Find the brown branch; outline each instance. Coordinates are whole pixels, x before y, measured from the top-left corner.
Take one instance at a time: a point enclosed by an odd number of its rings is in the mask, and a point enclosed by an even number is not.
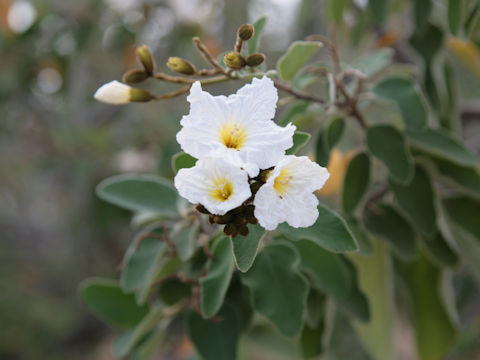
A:
[[[305,38],[306,41],[319,41],[323,43],[328,50],[331,57],[334,65],[334,69],[336,74],[340,72],[340,61],[338,52],[337,48],[334,43],[333,43],[326,37],[322,35],[318,34],[312,34],[314,35],[310,35]]]
[[[162,73],[157,73],[153,74],[154,79],[162,80],[168,82],[174,83],[189,84],[193,83],[196,79],[192,79],[178,76],[172,76]]]
[[[190,89],[192,85],[188,85],[184,87],[177,90],[160,95],[154,95],[153,99],[156,100],[160,100],[169,99],[186,94]]]
[[[209,51],[201,41],[199,37],[195,37],[192,39],[193,43],[203,56],[208,63],[209,63],[216,69],[221,73],[225,75],[230,77],[226,70],[221,67],[221,66],[215,58]]]
[[[276,87],[296,97],[296,98],[321,104],[325,104],[325,100],[321,98],[302,92],[298,91],[287,85],[283,83],[278,80],[274,79],[274,83]]]

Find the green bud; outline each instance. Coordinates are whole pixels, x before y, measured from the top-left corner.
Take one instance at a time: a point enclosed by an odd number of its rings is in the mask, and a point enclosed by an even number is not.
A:
[[[239,27],[237,33],[238,37],[244,41],[246,41],[250,39],[253,36],[254,32],[254,28],[252,25],[248,24],[243,24],[243,25]]]
[[[146,73],[150,75],[154,73],[155,63],[152,54],[148,47],[145,45],[141,45],[143,46],[137,47],[136,52],[138,60],[144,69]]]
[[[265,55],[261,53],[256,53],[249,55],[246,60],[246,64],[250,67],[256,67],[263,63],[265,60]]]
[[[242,69],[246,65],[246,61],[240,53],[231,51],[224,56],[224,63],[225,63],[227,67],[238,70],[238,69]]]
[[[136,69],[132,69],[123,74],[122,79],[123,82],[132,84],[141,82],[147,79],[149,76],[144,70]]]
[[[196,72],[196,70],[193,64],[192,64],[188,61],[179,57],[170,57],[167,62],[166,64],[172,71],[180,73],[186,75],[194,75]]]
[[[143,89],[135,88],[131,87],[130,90],[129,94],[129,98],[130,102],[147,102],[153,99],[153,97],[151,93]]]

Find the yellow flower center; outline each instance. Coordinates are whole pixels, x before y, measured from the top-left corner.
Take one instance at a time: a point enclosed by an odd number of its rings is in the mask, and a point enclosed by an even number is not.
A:
[[[276,193],[281,197],[283,197],[287,192],[290,186],[290,182],[293,178],[290,171],[289,170],[284,168],[285,169],[281,169],[279,175],[275,178],[273,187]]]
[[[232,121],[224,123],[220,128],[219,133],[220,140],[227,148],[231,148],[236,150],[240,150],[240,149],[244,144],[247,137],[247,133],[246,128]]]
[[[233,193],[233,186],[232,182],[224,178],[218,178],[214,180],[212,190],[210,191],[210,195],[214,200],[222,202],[228,200]]]

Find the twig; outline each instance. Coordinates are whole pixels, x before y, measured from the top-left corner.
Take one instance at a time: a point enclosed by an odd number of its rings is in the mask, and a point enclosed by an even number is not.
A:
[[[187,93],[191,87],[191,85],[188,85],[184,87],[177,90],[160,95],[155,95],[153,99],[155,100],[159,100],[170,99]]]
[[[337,49],[334,43],[332,43],[329,39],[322,35],[318,34],[314,34],[306,37],[305,40],[310,41],[318,41],[322,42],[329,51],[329,53],[332,59],[334,66],[334,70],[337,75],[341,70],[340,65],[340,61]]]
[[[199,37],[194,37],[192,40],[194,45],[195,45],[200,52],[208,63],[209,63],[216,69],[221,73],[225,75],[230,77],[226,70],[222,68],[220,64],[218,62],[205,46],[201,41]]]
[[[168,82],[175,83],[185,83],[190,84],[194,82],[195,80],[196,79],[192,79],[178,76],[173,76],[167,75],[163,73],[156,73],[152,76],[156,79],[161,80]]]
[[[318,103],[323,104],[325,103],[325,100],[321,98],[302,92],[298,91],[283,83],[278,80],[274,79],[274,83],[276,87],[280,89],[289,93],[299,99],[301,99],[309,101]]]

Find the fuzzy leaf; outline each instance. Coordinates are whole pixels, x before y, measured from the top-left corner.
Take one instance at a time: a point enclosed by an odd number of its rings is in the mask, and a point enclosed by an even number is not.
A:
[[[248,53],[251,54],[256,53],[258,48],[260,38],[262,34],[264,28],[267,21],[267,18],[268,17],[264,16],[260,18],[253,24],[254,28],[254,33],[252,37],[248,42]]]
[[[277,65],[277,70],[282,80],[286,81],[291,80],[300,68],[304,66],[311,58],[322,46],[321,42],[300,41],[296,41],[291,44],[286,53],[278,60]]]
[[[417,166],[413,178],[408,185],[400,185],[390,181],[390,185],[394,193],[396,200],[406,215],[420,232],[424,235],[428,236],[433,234],[436,224],[436,215],[434,194],[432,185],[429,177],[425,170]]]
[[[327,250],[334,252],[343,252],[358,251],[358,245],[354,237],[343,219],[338,215],[320,204],[318,207],[319,215],[316,222],[312,226],[305,228],[294,228],[284,223],[279,226],[278,230],[288,238],[292,240],[308,239],[313,241]]]
[[[299,334],[303,326],[308,290],[308,285],[305,279],[299,272],[298,268],[300,261],[298,253],[293,246],[285,242],[277,242],[267,246],[258,254],[255,262],[248,272],[241,275],[242,282],[250,289],[252,296],[252,304],[255,309],[274,323],[283,335],[290,336],[295,336]]]
[[[293,136],[293,146],[289,149],[286,152],[287,155],[295,154],[302,148],[307,144],[310,139],[311,135],[309,133],[298,131],[296,131]]]
[[[201,294],[200,302],[203,315],[207,318],[215,315],[222,306],[228,286],[230,282],[234,266],[233,256],[231,243],[229,237],[223,236],[216,241],[212,252],[213,254],[213,258],[208,266],[208,274],[200,280]]]
[[[143,174],[128,174],[113,176],[102,181],[96,188],[97,195],[104,200],[123,208],[134,211],[144,211],[157,213],[166,216],[175,216],[178,214],[177,209],[177,203],[178,195],[172,183],[164,178],[155,175]]]
[[[181,169],[184,168],[189,168],[193,167],[196,163],[197,159],[196,159],[190,155],[182,151],[181,151],[173,155],[171,164],[173,172],[176,173]]]
[[[433,238],[424,238],[425,249],[438,264],[442,266],[450,267],[454,267],[458,264],[459,260],[457,255],[450,247],[446,241],[441,233],[437,233]]]
[[[480,173],[478,169],[474,167],[464,167],[448,161],[440,159],[434,159],[435,166],[441,175],[447,178],[455,183],[459,185],[469,193],[478,198],[480,198]]]
[[[480,245],[480,220],[479,216],[480,212],[480,201],[464,196],[457,196],[443,199],[443,205],[450,219],[452,220],[465,231],[471,234]]]
[[[325,129],[324,133],[325,139],[325,143],[328,149],[330,150],[337,145],[343,134],[345,126],[345,122],[343,118],[333,118],[330,122]]]
[[[406,146],[404,135],[392,126],[388,125],[377,125],[369,128],[367,132],[367,145],[370,153],[381,161],[387,168],[392,179],[400,183],[408,183],[413,175],[413,162]]]
[[[416,84],[411,79],[406,77],[393,76],[384,79],[374,87],[374,93],[379,97],[395,101],[402,115],[403,120],[408,128],[414,130],[419,130],[424,129],[427,123],[427,110],[425,102]]]
[[[343,183],[342,200],[342,207],[344,212],[349,214],[353,213],[363,197],[368,187],[370,172],[370,161],[368,155],[363,152],[355,155],[351,160],[348,165]]]
[[[117,281],[108,279],[98,278],[90,278],[82,282],[80,286],[80,294],[82,299],[88,308],[103,320],[108,323],[118,328],[128,328],[133,326],[139,322],[148,312],[148,305],[140,306],[136,304],[134,295],[124,293],[120,287]]]
[[[260,243],[266,233],[262,226],[258,225],[248,225],[249,231],[248,237],[238,236],[231,238],[232,242],[233,252],[235,263],[237,267],[241,272],[245,272],[249,270],[253,263],[258,251]]]

